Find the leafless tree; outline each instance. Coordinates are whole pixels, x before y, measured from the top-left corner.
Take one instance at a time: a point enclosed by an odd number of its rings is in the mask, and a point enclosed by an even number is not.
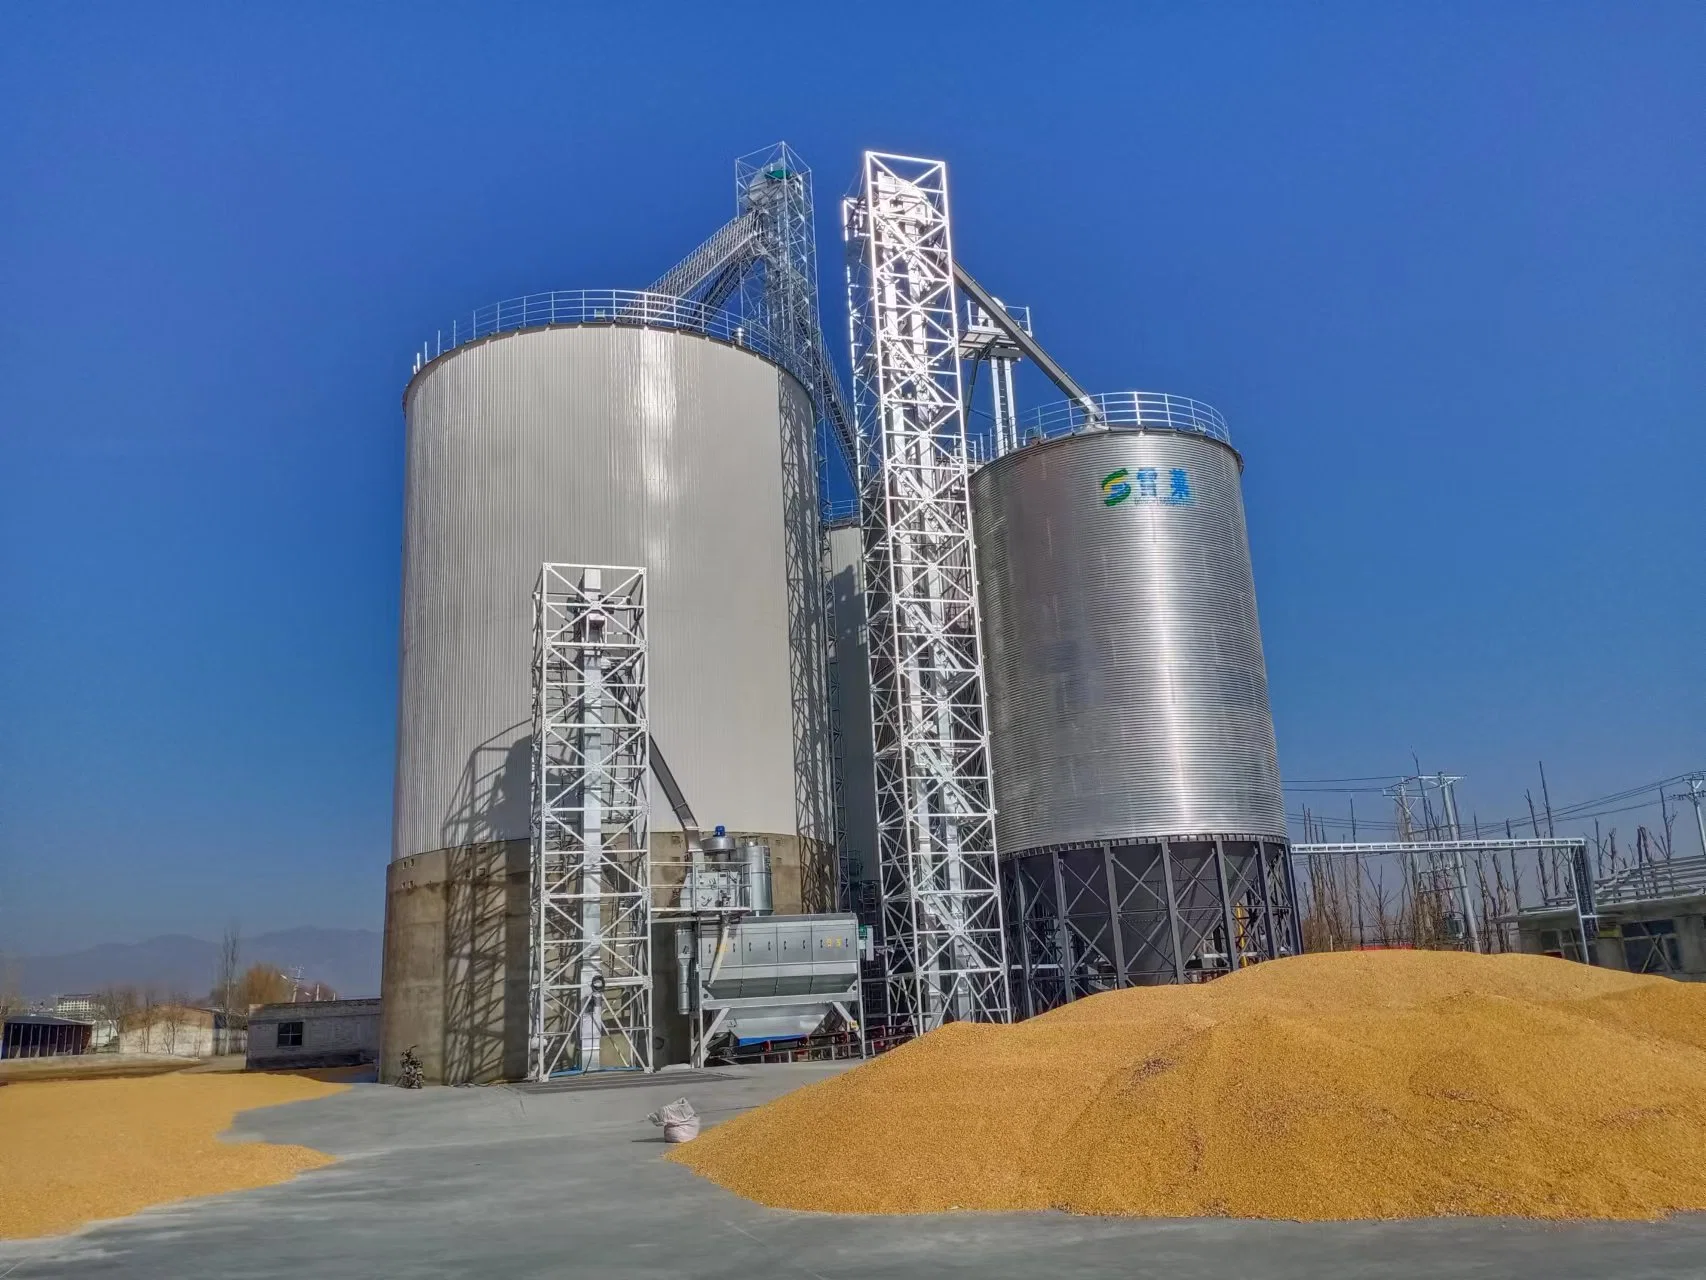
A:
[[[108,1036],[94,1047],[103,1049],[110,1048],[117,1050],[122,1047],[121,1037],[133,1024],[139,996],[133,986],[108,986],[95,996],[94,1007],[97,1023],[97,1034]]]
[[[221,942],[213,1003],[227,1017],[228,1025],[237,1005],[238,985],[240,974],[240,934],[238,924],[232,923],[226,927]]]
[[[181,1053],[187,1029],[186,1008],[187,998],[180,993],[174,992],[159,1006],[157,1019],[160,1037],[160,1051],[169,1054]]]

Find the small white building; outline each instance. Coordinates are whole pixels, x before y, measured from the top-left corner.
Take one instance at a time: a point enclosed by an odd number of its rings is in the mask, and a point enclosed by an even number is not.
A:
[[[248,1068],[319,1067],[353,1065],[376,1062],[379,1053],[380,998],[272,1004],[257,1006],[250,1010],[246,1064]]]

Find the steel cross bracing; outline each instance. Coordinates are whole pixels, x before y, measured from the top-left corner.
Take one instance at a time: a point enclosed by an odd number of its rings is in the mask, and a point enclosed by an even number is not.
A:
[[[1007,858],[1004,865],[1016,1006],[1027,1017],[1077,998],[1124,986],[1201,981],[1261,961],[1301,953],[1293,880],[1283,843],[1256,837],[1218,836],[1159,840],[1135,845],[1088,845],[1033,852]]]
[[[983,668],[969,504],[967,444],[961,397],[958,326],[945,165],[939,162],[867,152],[858,193],[844,202],[855,406],[859,429],[859,483],[864,544],[876,786],[877,840],[889,1017],[902,1034],[920,1034],[950,1020],[1008,1021],[1011,1013],[995,834]]]
[[[557,1073],[618,1068],[652,1070],[651,881],[649,853],[650,755],[647,710],[646,576],[644,569],[545,563],[535,589],[535,613],[532,802],[529,1079],[542,1081]]]

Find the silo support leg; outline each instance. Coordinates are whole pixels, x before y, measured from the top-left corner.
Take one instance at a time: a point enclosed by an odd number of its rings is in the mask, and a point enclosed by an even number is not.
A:
[[[1258,839],[1254,844],[1258,865],[1258,870],[1261,889],[1267,952],[1269,959],[1277,959],[1279,955],[1279,939],[1271,890],[1269,866],[1266,843]]]
[[[1112,945],[1116,969],[1116,986],[1122,988],[1128,985],[1123,934],[1120,911],[1120,897],[1117,890],[1116,875],[1111,845],[1104,844],[1102,849],[1105,873],[1110,927],[1112,932]]]
[[[1293,859],[1288,845],[1283,850],[1284,861],[1283,865],[1285,890],[1287,899],[1287,941],[1294,955],[1304,954],[1301,930],[1301,915]]]
[[[1160,843],[1160,851],[1167,902],[1167,910],[1171,934],[1172,950],[1176,981],[1182,985],[1185,981],[1185,970],[1179,918],[1179,909],[1175,885],[1169,843],[1164,839]]]
[[[1075,971],[1070,927],[1067,916],[1067,904],[1059,850],[1050,853],[1050,858],[1055,894],[1055,919],[1058,955],[1062,984],[1062,1004],[1076,999],[1075,982]]]
[[[1021,979],[1025,1017],[1035,1017],[1034,975],[1030,944],[1030,926],[1029,905],[1026,893],[1026,880],[1021,860],[1015,859],[1009,863],[1008,870],[1013,879],[1015,895],[1015,921],[1020,953]]]
[[[1225,935],[1224,947],[1227,973],[1237,972],[1239,964],[1234,915],[1225,860],[1225,848],[1223,839],[1216,838],[1214,842],[1214,856]]]

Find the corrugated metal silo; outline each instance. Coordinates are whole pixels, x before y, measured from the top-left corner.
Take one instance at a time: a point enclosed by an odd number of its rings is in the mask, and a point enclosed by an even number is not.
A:
[[[1188,979],[1282,952],[1292,945],[1284,815],[1240,486],[1242,464],[1214,410],[1181,398],[1130,394],[1099,398],[1107,425],[1086,424],[1076,410],[1043,411],[1031,441],[976,471],[972,484],[1000,849],[1007,863],[1015,961],[1031,1008],[1107,986]]]
[[[617,297],[609,310],[554,305],[557,323],[494,334],[454,348],[418,369],[404,397],[408,433],[398,759],[385,969],[385,1063],[415,1043],[433,1080],[517,1079],[526,1069],[532,594],[542,560],[644,566],[648,571],[651,728],[700,818],[771,844],[778,910],[801,909],[802,833],[825,802],[799,759],[820,750],[821,713],[796,706],[795,645],[816,623],[795,614],[819,607],[815,490],[810,488],[814,409],[804,389],[736,331],[715,336],[688,325],[596,322],[625,305]],[[682,841],[660,789],[654,789],[653,843]]]

